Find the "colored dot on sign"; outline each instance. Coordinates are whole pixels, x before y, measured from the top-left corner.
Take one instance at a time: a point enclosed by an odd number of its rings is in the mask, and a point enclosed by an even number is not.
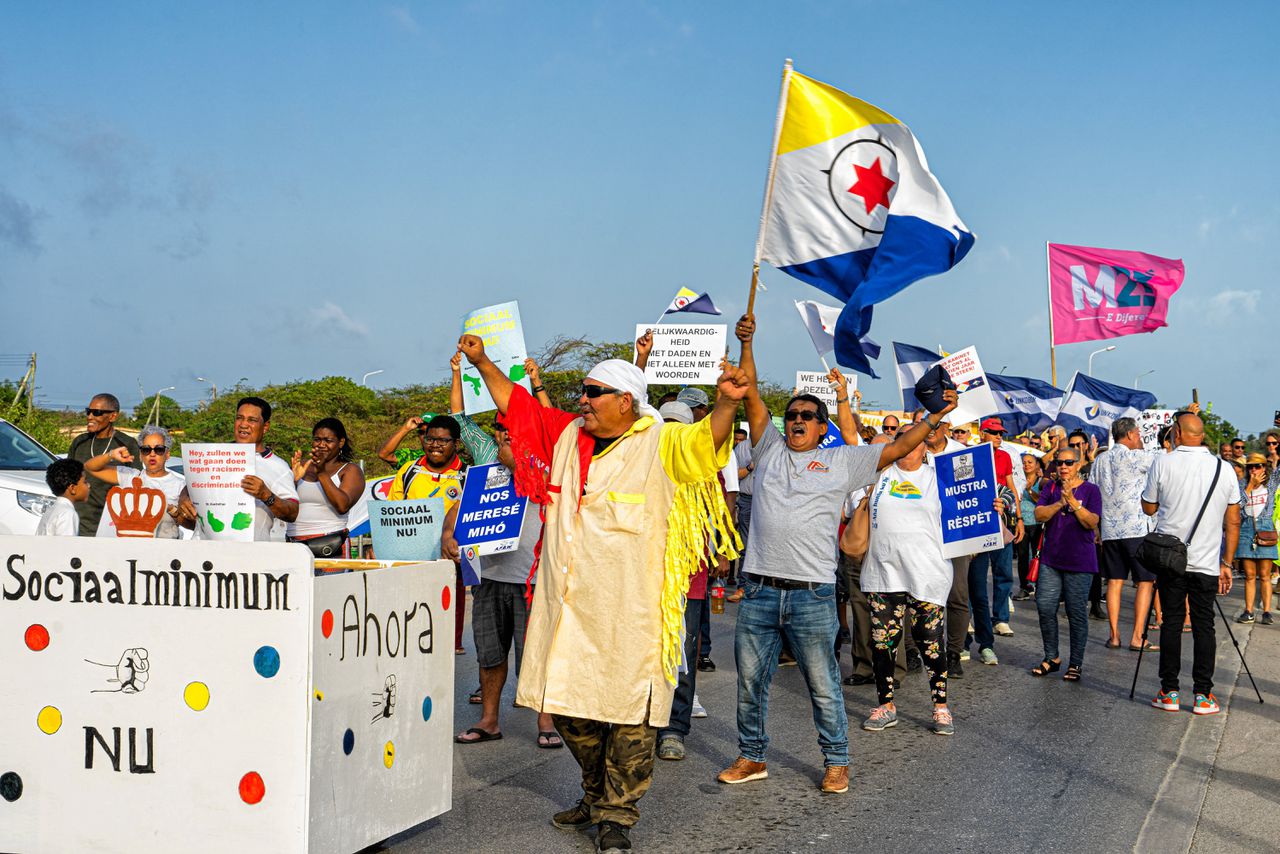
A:
[[[29,649],[39,652],[44,650],[49,645],[50,639],[48,631],[43,625],[37,624],[33,624],[26,629],[25,636],[25,642]]]
[[[210,700],[210,694],[208,686],[201,682],[195,681],[188,684],[184,691],[184,700],[191,709],[198,712],[203,710],[207,707]]]
[[[393,742],[389,741],[385,743],[383,761],[386,768],[390,769],[394,762],[395,754],[395,750]]]
[[[60,728],[63,720],[61,712],[57,708],[50,706],[45,706],[39,712],[37,718],[37,724],[39,729],[46,734],[55,734]]]
[[[252,771],[245,774],[241,779],[239,785],[239,793],[242,800],[246,803],[251,805],[259,803],[265,797],[265,785],[260,775]]]
[[[331,610],[325,610],[322,616],[321,625],[322,633],[325,638],[329,638],[333,630],[334,620],[333,614]]]
[[[442,589],[442,607],[444,610],[448,610],[450,606],[451,596],[450,588],[447,586]]]
[[[323,701],[324,697],[323,692],[317,688],[314,692],[314,697],[316,701]]]
[[[344,734],[343,739],[343,748],[344,754],[349,755],[351,754],[354,748],[354,734],[351,729],[347,729]]]
[[[262,646],[254,654],[254,666],[259,675],[265,678],[272,678],[278,673],[280,666],[280,657],[278,652],[273,646]]]
[[[422,712],[424,721],[428,721],[430,718],[432,710],[432,702],[430,696],[424,698],[422,706]]]
[[[0,775],[0,798],[13,803],[21,797],[23,789],[23,783],[21,778],[17,773],[10,771]]]

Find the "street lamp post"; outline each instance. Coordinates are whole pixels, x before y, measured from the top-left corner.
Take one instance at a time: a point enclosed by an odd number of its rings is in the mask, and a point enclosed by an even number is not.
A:
[[[383,373],[383,369],[379,369],[365,373],[362,378],[361,384],[366,387],[368,378],[375,375]]]
[[[1154,373],[1155,369],[1151,369],[1140,374],[1135,377],[1134,386],[1136,390],[1139,386],[1139,382],[1141,378],[1146,376],[1152,373]]]
[[[1088,361],[1087,375],[1092,377],[1092,364],[1094,356],[1100,353],[1112,351],[1116,349],[1115,345],[1111,345],[1095,351],[1090,354]]]
[[[203,377],[196,377],[196,381],[207,383],[211,385],[211,402],[216,401],[217,391],[216,383]]]
[[[162,426],[160,422],[160,397],[165,391],[175,390],[176,387],[167,387],[157,391],[153,405],[152,412],[154,417],[147,420],[151,423],[153,423],[157,426]]]

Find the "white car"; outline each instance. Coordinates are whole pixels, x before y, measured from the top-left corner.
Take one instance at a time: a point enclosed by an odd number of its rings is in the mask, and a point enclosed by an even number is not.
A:
[[[10,422],[0,419],[0,534],[33,534],[45,509],[54,502],[54,497],[45,482],[45,471],[57,457],[31,437]]]

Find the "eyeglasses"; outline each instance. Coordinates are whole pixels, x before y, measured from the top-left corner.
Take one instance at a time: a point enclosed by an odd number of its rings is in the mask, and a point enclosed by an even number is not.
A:
[[[90,416],[99,417],[111,414],[120,411],[115,409],[99,409],[88,407],[86,407],[84,411],[85,415]]]
[[[167,448],[163,445],[159,445],[155,446],[140,446],[139,449],[142,455],[163,454],[167,452]]]
[[[424,437],[422,441],[422,445],[446,445],[454,443],[456,441],[452,438],[428,437]]]
[[[590,399],[595,399],[605,395],[618,394],[625,394],[618,389],[602,386],[582,384],[580,392],[580,396],[585,396]]]
[[[798,411],[796,410],[789,410],[784,415],[784,421],[790,421],[801,420],[805,422],[809,422],[814,421],[818,417],[816,412],[809,410]]]

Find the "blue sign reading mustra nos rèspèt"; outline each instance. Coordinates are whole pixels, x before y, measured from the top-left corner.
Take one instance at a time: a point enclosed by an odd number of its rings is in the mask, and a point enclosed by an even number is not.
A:
[[[499,463],[471,466],[467,471],[454,528],[454,536],[460,546],[472,546],[478,555],[495,554],[513,550],[518,546],[527,504],[526,499],[517,495],[511,471]]]
[[[995,477],[993,448],[989,443],[934,456],[940,498],[944,557],[951,558],[999,549],[1004,547],[1000,519],[994,508],[998,485]]]

